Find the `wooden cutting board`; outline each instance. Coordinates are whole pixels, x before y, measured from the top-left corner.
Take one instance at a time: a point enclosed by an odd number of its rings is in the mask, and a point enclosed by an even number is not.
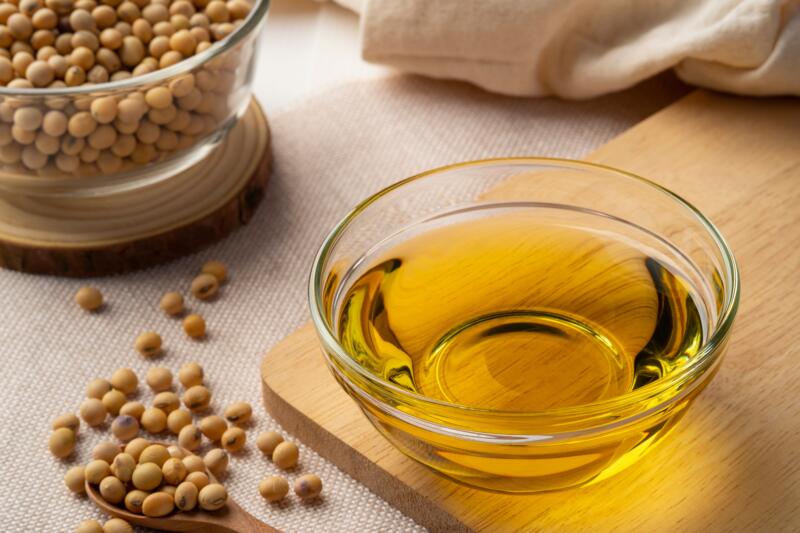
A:
[[[648,176],[692,202],[721,228],[740,263],[743,291],[739,314],[723,368],[668,439],[639,463],[615,477],[587,488],[523,496],[490,493],[462,486],[437,475],[398,452],[373,429],[350,398],[338,386],[327,369],[310,325],[292,334],[265,356],[261,367],[265,405],[271,414],[289,431],[398,508],[432,530],[525,531],[633,531],[637,532],[800,531],[800,99],[746,99],[697,91],[657,113],[591,154],[588,159]]]

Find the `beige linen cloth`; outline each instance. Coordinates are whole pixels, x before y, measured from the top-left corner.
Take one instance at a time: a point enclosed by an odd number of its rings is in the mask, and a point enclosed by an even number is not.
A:
[[[90,281],[102,289],[110,305],[100,314],[85,314],[72,301],[73,294],[86,281],[27,275],[0,269],[0,529],[4,533],[72,532],[80,520],[102,516],[85,498],[68,493],[61,479],[71,465],[88,462],[92,446],[109,436],[107,427],[97,430],[82,425],[76,452],[68,462],[55,459],[46,450],[51,421],[60,414],[77,410],[89,380],[124,366],[133,368],[142,380],[148,367],[158,365],[176,369],[192,359],[204,365],[216,413],[234,401],[247,400],[255,407],[245,452],[233,456],[226,484],[232,497],[253,515],[287,532],[420,532],[422,528],[305,446],[301,446],[301,467],[288,478],[314,471],[324,480],[323,498],[304,505],[293,496],[277,506],[266,503],[255,490],[260,479],[278,471],[254,446],[256,433],[269,429],[281,430],[262,408],[259,364],[264,352],[309,319],[305,288],[312,259],[326,232],[360,200],[392,182],[425,169],[461,160],[504,155],[543,154],[578,158],[684,94],[687,88],[670,78],[656,79],[623,93],[585,102],[497,97],[462,84],[436,82],[416,77],[404,77],[347,85],[327,91],[271,116],[275,165],[264,202],[249,225],[208,250],[170,264],[137,273]],[[210,336],[204,343],[187,339],[178,320],[168,318],[156,308],[161,295],[168,290],[186,291],[200,264],[211,257],[227,262],[231,278],[215,303],[187,300],[188,306],[206,317]],[[133,350],[134,337],[146,329],[161,332],[166,352],[158,361],[146,361]],[[139,400],[149,404],[153,394],[141,385]]]
[[[534,96],[552,95],[580,99],[620,90],[672,67],[688,83],[735,93],[754,95],[800,95],[800,0],[334,0],[360,13],[363,58],[422,75],[468,81],[488,90],[504,94]]]

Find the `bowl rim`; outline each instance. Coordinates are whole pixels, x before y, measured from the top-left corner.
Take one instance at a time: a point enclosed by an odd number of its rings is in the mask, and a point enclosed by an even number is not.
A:
[[[677,194],[647,178],[607,165],[573,159],[535,156],[519,156],[479,159],[442,166],[419,173],[389,185],[362,201],[337,223],[327,235],[314,258],[309,278],[308,295],[313,325],[324,346],[332,350],[333,354],[324,349],[326,357],[334,356],[337,362],[344,365],[358,376],[377,386],[381,392],[386,392],[419,405],[428,405],[438,409],[455,410],[473,415],[501,416],[522,420],[534,417],[570,417],[615,412],[650,398],[656,398],[676,385],[686,384],[713,366],[729,333],[738,309],[740,294],[740,275],[736,260],[727,242],[713,223],[694,206]],[[375,201],[408,184],[431,176],[458,169],[497,165],[499,164],[554,165],[604,173],[636,181],[663,194],[693,215],[712,239],[723,260],[724,272],[728,279],[718,322],[712,333],[689,363],[673,374],[622,395],[586,404],[535,411],[513,411],[466,406],[435,399],[416,393],[384,380],[365,370],[350,357],[339,342],[325,316],[322,296],[324,285],[322,275],[327,257],[349,225]],[[371,394],[343,372],[348,383],[380,404],[397,411],[397,409]],[[647,412],[651,412],[671,403],[685,394],[676,394],[657,402],[657,406],[647,405]]]
[[[42,88],[10,88],[6,86],[0,86],[0,96],[9,97],[35,97],[74,96],[101,93],[108,93],[126,89],[132,89],[157,83],[193,70],[212,59],[232,48],[259,26],[268,10],[271,0],[255,0],[254,8],[250,12],[245,20],[228,36],[223,40],[215,42],[207,49],[166,68],[157,70],[140,76],[133,76],[127,79],[112,81],[96,84],[88,84],[72,87]]]

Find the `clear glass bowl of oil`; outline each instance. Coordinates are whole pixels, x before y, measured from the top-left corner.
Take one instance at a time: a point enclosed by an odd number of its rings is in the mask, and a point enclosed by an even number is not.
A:
[[[540,158],[513,158],[470,162],[437,169],[403,181],[372,196],[353,211],[329,235],[315,260],[310,287],[312,316],[332,372],[378,430],[401,451],[445,475],[479,488],[521,493],[566,488],[602,480],[634,462],[670,431],[717,370],[738,303],[738,274],[732,253],[715,227],[690,204],[648,180],[618,170],[582,162]]]

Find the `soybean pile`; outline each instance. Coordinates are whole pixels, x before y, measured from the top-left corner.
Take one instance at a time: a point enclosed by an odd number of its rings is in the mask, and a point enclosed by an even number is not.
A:
[[[96,93],[50,97],[22,96],[5,97],[0,103],[0,162],[11,170],[48,175],[87,175],[116,173],[163,158],[175,152],[196,145],[231,116],[238,103],[229,100],[236,87],[244,83],[245,74],[237,71],[243,49],[231,50],[193,70],[150,85],[128,90],[112,90],[99,85],[143,75],[174,65],[206,50],[233,33],[245,20],[253,7],[247,0],[22,0],[0,3],[0,85],[12,89],[48,89],[98,85]]]

